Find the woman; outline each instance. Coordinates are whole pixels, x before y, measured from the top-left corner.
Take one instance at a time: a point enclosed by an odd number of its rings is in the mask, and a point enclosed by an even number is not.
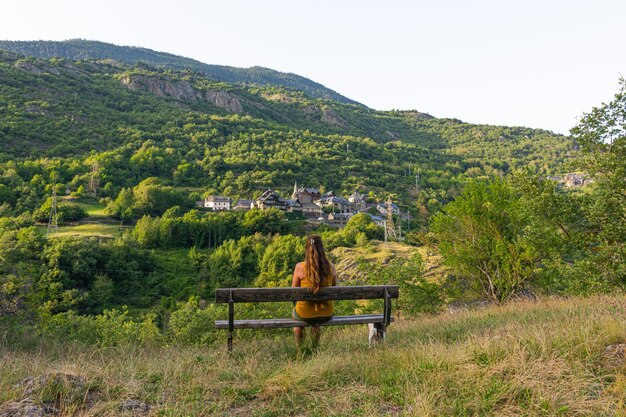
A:
[[[297,264],[294,270],[292,287],[305,287],[310,288],[313,293],[317,293],[322,287],[331,286],[335,286],[337,281],[335,268],[327,259],[321,237],[317,235],[307,236],[305,255],[305,261]],[[305,321],[312,324],[311,330],[312,344],[312,348],[316,349],[319,343],[320,335],[320,329],[319,324],[331,319],[333,314],[333,305],[332,301],[298,301],[293,310],[292,315],[294,319]],[[304,333],[304,327],[293,327],[298,352],[300,352]]]

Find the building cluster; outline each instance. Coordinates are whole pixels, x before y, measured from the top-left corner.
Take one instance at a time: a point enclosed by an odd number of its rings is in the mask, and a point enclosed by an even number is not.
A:
[[[562,176],[550,176],[546,178],[555,181],[564,186],[568,188],[575,188],[584,186],[589,184],[594,181],[587,175],[580,173],[568,173]]]
[[[348,220],[357,213],[364,212],[369,215],[376,224],[383,227],[390,209],[394,215],[400,215],[400,210],[396,203],[388,204],[384,202],[372,203],[367,201],[365,196],[356,191],[348,197],[337,196],[333,191],[322,193],[318,188],[298,187],[297,182],[289,199],[283,198],[277,191],[269,189],[255,200],[241,199],[233,204],[232,198],[221,196],[210,196],[201,201],[196,202],[197,206],[217,210],[250,210],[256,208],[262,210],[274,208],[284,212],[301,213],[306,219],[336,226],[345,226]],[[375,208],[380,215],[372,214],[371,208]]]

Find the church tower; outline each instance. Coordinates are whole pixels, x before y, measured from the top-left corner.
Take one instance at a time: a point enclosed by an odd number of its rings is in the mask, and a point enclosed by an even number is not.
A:
[[[297,182],[298,181],[294,182],[294,187],[293,192],[290,198],[294,200],[298,198],[298,191]]]

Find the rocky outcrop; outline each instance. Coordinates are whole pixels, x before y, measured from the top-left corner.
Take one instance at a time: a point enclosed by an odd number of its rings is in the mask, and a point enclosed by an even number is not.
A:
[[[44,390],[51,386],[68,388],[72,390],[77,390],[81,391],[85,389],[87,385],[86,379],[76,375],[59,373],[52,373],[27,378],[16,384],[16,388],[21,388],[26,397]]]
[[[99,397],[97,388],[91,384],[83,377],[76,375],[61,373],[51,373],[27,378],[15,385],[14,389],[21,392],[21,398],[4,404],[0,408],[0,417],[38,417],[59,415],[59,409],[69,408],[86,409],[92,407]]]
[[[337,126],[342,127],[347,127],[347,124],[344,119],[340,117],[338,113],[332,108],[329,106],[324,106],[322,109],[321,121],[328,124]]]
[[[132,90],[148,91],[160,97],[171,97],[183,101],[189,101],[196,100],[196,92],[188,81],[172,81],[156,77],[134,76],[124,76],[121,81],[123,85]]]
[[[29,398],[26,398],[20,401],[12,401],[7,403],[0,407],[0,417],[40,417],[55,416],[59,414],[59,410],[51,406],[43,404],[39,404]]]
[[[344,119],[331,107],[326,105],[320,108],[320,107],[313,105],[309,105],[302,108],[302,110],[305,114],[305,119],[313,121],[320,121],[327,124],[336,126],[341,127],[347,127],[348,125]]]
[[[244,109],[237,97],[223,90],[208,90],[205,94],[195,90],[189,82],[182,80],[176,81],[160,77],[154,77],[139,75],[126,75],[121,79],[121,83],[131,90],[146,91],[161,97],[170,97],[180,101],[195,101],[202,100],[233,113],[243,113]]]
[[[206,100],[216,106],[227,110],[233,113],[243,113],[244,110],[241,104],[237,98],[225,91],[221,90],[208,90],[205,95]]]

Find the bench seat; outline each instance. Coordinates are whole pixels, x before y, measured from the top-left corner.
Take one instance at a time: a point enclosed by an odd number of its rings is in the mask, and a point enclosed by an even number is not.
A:
[[[278,328],[307,327],[312,324],[291,318],[283,318],[281,319],[263,319],[241,320],[234,320],[234,329]],[[384,314],[367,314],[365,315],[339,316],[334,316],[331,320],[319,324],[319,326],[354,325],[358,324],[379,323],[384,323]],[[228,329],[229,320],[217,320],[215,323],[215,329]],[[391,321],[394,321],[393,317],[390,317]]]

